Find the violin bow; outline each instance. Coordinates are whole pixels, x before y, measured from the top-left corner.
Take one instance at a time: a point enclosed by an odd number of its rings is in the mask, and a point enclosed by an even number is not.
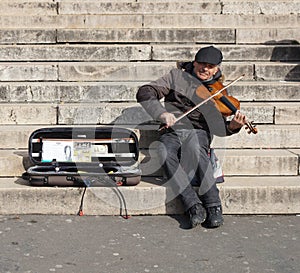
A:
[[[178,122],[180,120],[186,116],[190,113],[197,109],[197,108],[201,106],[219,94],[223,91],[230,86],[234,84],[238,81],[242,79],[245,75],[246,74],[242,74],[242,75],[235,79],[212,95],[207,98],[198,104],[196,105],[192,108],[178,117],[176,119],[174,124]],[[162,126],[162,127],[157,130],[160,131],[165,128],[166,128],[166,126]]]

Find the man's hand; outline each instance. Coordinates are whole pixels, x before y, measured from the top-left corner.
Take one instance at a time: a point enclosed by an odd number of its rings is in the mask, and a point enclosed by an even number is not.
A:
[[[245,115],[242,114],[238,111],[237,111],[234,117],[230,122],[228,126],[228,129],[232,131],[234,131],[240,128],[244,125],[245,125],[246,121],[246,119]]]
[[[162,113],[159,117],[160,120],[164,123],[166,128],[171,127],[175,124],[176,120],[176,116],[175,118],[174,114],[167,112],[163,112],[165,113]]]

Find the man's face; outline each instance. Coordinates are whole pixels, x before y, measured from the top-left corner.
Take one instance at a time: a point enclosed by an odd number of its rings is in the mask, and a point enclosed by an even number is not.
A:
[[[198,78],[204,81],[209,79],[213,77],[217,72],[219,69],[220,68],[216,65],[205,63],[193,61],[194,67],[194,72]]]

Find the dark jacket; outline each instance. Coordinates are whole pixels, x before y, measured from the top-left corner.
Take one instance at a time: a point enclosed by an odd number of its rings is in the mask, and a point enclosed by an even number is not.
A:
[[[187,63],[182,63],[180,67],[172,69],[170,72],[157,80],[140,87],[136,95],[137,100],[154,120],[159,120],[159,117],[162,113],[167,112],[173,113],[177,118],[197,104],[204,100],[196,94],[197,88],[203,84],[199,79],[192,75],[193,73],[193,66],[191,61]],[[228,130],[228,123],[216,107],[213,101],[209,101],[183,118],[174,125],[173,128],[191,128],[202,129],[214,135],[223,136],[230,135],[239,131],[238,129],[234,132]],[[220,70],[211,81],[205,84],[210,84],[217,80],[222,76]],[[161,101],[164,97],[164,106]]]

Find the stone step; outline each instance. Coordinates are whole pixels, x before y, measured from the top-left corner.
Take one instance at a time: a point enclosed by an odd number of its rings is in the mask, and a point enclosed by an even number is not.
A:
[[[186,2],[160,1],[159,2],[153,1],[146,2],[140,1],[139,2],[131,1],[116,2],[106,1],[73,2],[67,1],[43,1],[41,4],[36,1],[27,1],[21,3],[17,1],[3,1],[0,5],[1,10],[3,14],[8,15],[24,14],[38,15],[42,13],[47,15],[66,14],[68,15],[73,14],[79,15],[86,14],[134,14],[138,13],[147,14],[164,14],[173,13],[188,14],[197,12],[201,14],[261,14],[296,14],[300,12],[299,6],[300,1],[285,1],[281,2],[275,1],[250,1],[244,2],[226,1],[222,1],[222,3],[215,1],[190,1]]]
[[[1,83],[0,81],[0,102],[10,102],[14,103],[21,102],[57,103],[94,102],[109,102],[113,101],[124,102],[136,102],[136,94],[139,86],[147,83],[145,82],[9,82]],[[293,90],[293,87],[289,88]]]
[[[261,61],[274,62],[288,62],[299,61],[300,57],[300,44],[272,45],[266,45],[268,44],[260,45],[259,44],[253,45],[241,45],[237,44],[231,45],[232,44],[222,45],[215,45],[222,51],[225,62],[240,62],[251,61],[256,63]],[[170,44],[166,45],[162,44],[152,45],[152,60],[159,61],[164,61],[193,60],[195,55],[199,49],[199,48],[207,46],[203,44],[186,44],[176,45]]]
[[[0,108],[1,118],[0,124],[6,124],[10,125],[15,124],[15,125],[26,124],[44,124],[55,125],[57,122],[57,105],[53,104],[34,104],[36,105],[28,104],[15,104],[3,103]]]
[[[222,166],[224,174],[231,176],[267,176],[278,175],[282,176],[291,175],[299,176],[299,154],[300,152],[297,148],[292,151],[288,149],[216,149],[215,152]],[[141,154],[140,158],[143,175],[148,176],[162,176],[163,174],[158,158],[156,150],[152,149],[153,150],[141,150]]]
[[[96,61],[120,62],[133,61],[164,61],[193,60],[196,53],[200,48],[207,45],[194,44],[192,45],[143,45],[137,44],[115,45],[100,45],[90,44],[80,45],[57,44],[53,45],[0,45],[0,61],[33,61],[37,62],[52,61],[87,61],[91,62]],[[217,47],[222,51],[225,62],[240,62],[251,61],[255,63],[263,61],[272,62],[295,62],[300,61],[300,45],[218,45]]]
[[[249,1],[245,2],[225,1],[220,2],[206,1],[189,1],[185,2],[161,1],[138,2],[134,3],[128,1],[128,3],[116,3],[92,1],[77,3],[65,2],[63,1],[59,3],[59,8],[58,13],[61,14],[116,14],[120,13],[121,14],[125,13],[132,14],[140,13],[147,14],[159,14],[178,13],[183,14],[188,13],[188,14],[197,12],[200,14],[277,14],[295,14],[300,13],[300,1],[286,1],[282,2],[274,1]]]
[[[257,125],[258,134],[254,135],[252,134],[248,134],[247,131],[242,129],[240,133],[226,138],[215,137],[213,141],[212,146],[216,148],[220,148],[224,147],[228,148],[249,149],[254,149],[252,148],[261,149],[280,149],[299,148],[300,131],[300,127],[297,125]]]
[[[8,125],[10,126],[0,126],[0,137],[2,141],[1,142],[0,150],[6,149],[10,150],[21,151],[23,156],[23,154],[24,150],[28,148],[28,141],[30,136],[35,130],[43,128],[54,128],[69,127],[71,126],[62,125],[22,125],[12,126]],[[139,129],[136,129],[132,127],[128,126],[129,127],[121,127],[123,128],[127,128],[133,130],[137,135],[139,138],[140,133]],[[78,125],[76,126],[72,126],[72,127],[76,128],[81,127],[87,127],[84,125]],[[97,127],[101,127],[102,126],[97,126]],[[95,128],[95,127],[91,127],[91,128]]]
[[[7,28],[9,29],[0,29],[0,44],[19,44],[17,43],[26,44],[47,44],[56,43],[57,39],[57,34],[56,29],[29,29],[31,28],[25,29],[11,29]]]
[[[89,103],[84,102],[80,103],[30,103],[4,103],[0,104],[0,125],[36,125],[43,124],[47,125],[78,124],[76,125],[85,124],[93,125],[102,124],[110,124],[125,125],[129,124],[137,126],[144,123],[148,123],[153,120],[138,103]],[[278,108],[275,108],[274,103],[262,103],[256,102],[254,103],[241,103],[241,109],[250,121],[255,119],[255,123],[274,124],[274,111]],[[276,121],[280,124],[299,124],[300,121],[294,111],[298,111],[300,103],[287,103],[282,106],[278,105],[279,112],[275,113]]]
[[[0,125],[52,125],[73,124],[77,125],[84,124],[94,125],[101,124],[111,124],[126,125],[128,124],[137,126],[144,123],[148,123],[153,120],[138,103],[87,103],[82,103],[34,103],[2,103],[0,110]],[[300,103],[286,103],[275,103],[253,102],[254,103],[241,102],[241,110],[246,116],[249,121],[254,121],[255,124],[273,124],[277,125],[292,124],[299,124],[299,119]]]
[[[0,46],[0,61],[75,61],[105,61],[112,62],[119,61],[123,62],[147,60],[151,60],[151,45],[77,45],[57,44],[55,45],[4,45]]]
[[[57,15],[57,5],[58,4],[53,1],[49,1],[44,0],[40,1],[21,1],[23,2],[17,1],[7,1],[5,0],[0,2],[0,5],[1,15],[12,15],[10,16],[22,15],[26,14],[27,15],[38,15],[42,14],[47,15]]]
[[[274,118],[275,124],[297,124],[299,119],[300,113],[300,107],[297,103],[291,104],[285,102],[283,103],[278,103],[274,104],[275,108],[275,114]],[[289,107],[284,107],[287,106]]]
[[[0,102],[11,103],[20,103],[24,102],[41,103],[53,103],[98,102],[109,102],[118,100],[118,102],[136,102],[136,94],[139,87],[149,82],[119,82],[114,82],[10,82],[0,83]],[[235,97],[242,102],[295,102],[300,102],[299,82],[291,82],[279,81],[275,82],[269,81],[239,81],[228,89],[229,94]],[[230,81],[226,81],[223,85],[227,85]]]
[[[224,214],[300,214],[300,176],[290,177],[270,177],[230,177],[226,178],[226,182],[218,185],[223,206],[223,210]],[[124,206],[126,206],[129,215],[149,215],[172,214],[179,214],[183,213],[182,205],[178,198],[173,195],[169,185],[158,179],[144,177],[142,182],[138,186],[132,187],[120,187],[116,188],[108,187],[92,187],[88,188],[84,197],[84,202],[83,211],[85,215],[125,215]],[[24,180],[13,178],[0,178],[0,214],[4,215],[41,214],[55,214],[76,215],[78,212],[83,192],[83,188],[68,187],[37,187],[29,186]],[[120,213],[120,208],[124,209]]]
[[[58,118],[57,120],[58,124],[112,124],[125,125],[129,124],[137,126],[137,125],[151,122],[152,118],[143,110],[139,104],[135,103],[121,103],[99,104],[92,108],[91,109],[91,104],[85,104],[81,103],[80,105],[76,104],[62,104],[58,106]],[[273,124],[274,122],[274,107],[272,104],[260,103],[252,103],[250,104],[246,103],[241,105],[243,112],[248,116],[250,120],[255,120],[256,123]],[[287,103],[285,106],[287,110],[284,113],[286,118],[288,117],[285,124],[299,124],[299,119],[289,110],[290,106]],[[296,103],[291,106],[293,111],[297,105]],[[277,118],[283,120],[277,114]],[[7,120],[9,123],[11,120]]]
[[[240,133],[226,138],[220,137],[214,137],[212,145],[215,148],[240,149],[295,149],[299,148],[300,130],[300,125],[257,125],[258,135],[248,134],[246,130],[242,129]],[[1,149],[27,149],[29,136],[35,130],[46,127],[63,127],[67,125],[15,125],[1,125],[0,129]],[[158,140],[159,134],[157,131],[158,125],[140,125],[136,127],[128,125],[126,127],[134,129],[139,136],[140,134],[139,143],[140,149],[147,149],[151,146],[152,148],[156,147],[154,143]]]
[[[82,28],[87,29],[96,28],[100,29],[105,28],[251,28],[287,28],[297,28],[299,24],[299,18],[298,14],[270,14],[214,14],[214,24],[211,24],[211,14],[199,14],[195,12],[188,15],[190,20],[183,20],[181,13],[173,14],[145,14],[141,13],[129,14],[116,14],[82,15],[83,14],[65,15],[26,15],[20,14],[14,15],[2,15],[0,18],[0,28],[21,28],[44,29],[67,29],[65,28],[74,29]]]
[[[87,29],[34,29],[30,28],[24,29],[17,28],[17,29],[4,28],[0,29],[0,44],[44,44],[69,43],[133,43],[159,43],[158,48],[165,43],[193,43],[234,44],[245,44],[249,47],[249,44],[271,44],[279,46],[287,44],[290,45],[295,45],[299,44],[300,36],[299,27],[283,29],[279,29],[273,26],[268,28],[264,27],[242,28],[204,28],[200,26],[196,28],[118,28],[95,29],[91,28]],[[184,45],[178,45],[178,49],[175,53],[177,56],[179,49]],[[180,59],[188,53],[182,52],[183,55],[178,57]],[[156,58],[161,58],[158,51]],[[163,53],[170,57],[168,51]],[[288,55],[289,59],[292,56]]]
[[[229,149],[288,149],[290,150],[299,148],[300,130],[300,125],[263,125],[257,125],[258,132],[256,135],[247,133],[247,130],[241,129],[240,133],[227,137],[219,137],[215,136],[212,143],[212,147],[222,149],[226,148]],[[139,144],[141,149],[148,149],[149,147],[156,148],[156,142],[159,138],[159,134],[157,131],[158,125],[142,125],[138,127],[140,136],[139,140]],[[2,139],[8,139],[7,135],[3,135]],[[7,146],[2,146],[5,148],[11,148],[8,143]],[[27,146],[19,144],[20,148]]]
[[[150,81],[156,79],[167,72],[174,67],[174,62],[166,62],[162,63],[158,66],[156,62],[128,63],[113,63],[109,64],[101,62],[97,63],[86,62],[76,63],[66,63],[58,63],[59,73],[58,77],[60,81],[93,81],[97,80],[108,81],[115,81],[113,80],[126,81]],[[245,74],[244,80],[250,80],[255,79],[263,81],[276,81],[280,80],[293,81],[298,81],[300,78],[300,73],[298,68],[300,63],[295,62],[291,63],[249,62],[234,62],[230,63],[224,62],[222,65],[223,70],[227,72],[225,77],[229,80],[232,80],[241,74]]]
[[[294,149],[291,151],[288,149],[253,149],[249,150],[245,149],[216,149],[216,153],[222,165],[222,169],[226,175],[239,176],[264,176],[278,175],[285,176],[289,175],[296,176],[299,174],[299,151],[297,154],[298,149]],[[9,177],[20,176],[31,164],[29,159],[27,150],[0,150],[0,173],[2,177]],[[140,150],[140,157],[139,159],[142,172],[144,176],[162,176],[163,174],[155,148],[149,150]]]
[[[290,15],[282,14],[277,15],[271,14],[218,14],[214,15],[213,20],[213,25],[211,22],[212,16],[209,14],[204,14],[199,16],[198,14],[189,14],[189,20],[182,20],[182,16],[178,14],[167,14],[163,16],[156,14],[152,15],[144,15],[143,22],[143,26],[146,28],[214,28],[251,28],[249,29],[258,28],[274,28],[275,26],[280,29],[281,28],[296,28],[299,23],[299,16],[296,14],[288,14]]]
[[[158,1],[140,2],[133,2],[129,1],[124,3],[123,2],[119,3],[103,2],[93,1],[77,3],[67,2],[62,1],[59,4],[58,14],[78,14],[76,15],[84,14],[128,14],[160,14],[177,13],[186,14],[195,13],[196,10],[200,14],[216,14],[221,13],[221,4],[217,2],[202,1],[196,2],[165,2]]]
[[[143,123],[151,122],[152,118],[146,113],[138,103],[94,103],[92,106],[90,103],[42,104],[38,103],[34,104],[25,103],[21,104],[9,103],[2,103],[0,110],[0,125],[33,125],[44,124],[48,125],[77,124],[77,125],[84,124],[96,125],[97,124],[114,124],[123,125],[130,124],[136,126]],[[241,103],[241,107],[242,111],[250,121],[254,120],[256,124],[262,123],[265,124],[299,124],[298,114],[300,107],[300,103],[262,103],[257,102],[253,103]]]
[[[236,29],[236,43],[241,44],[299,44],[300,37],[299,28],[295,28],[279,29],[275,27],[270,27],[260,28],[254,27],[256,28],[240,28]]]
[[[57,29],[57,38],[58,42],[67,42],[72,43],[81,42],[104,43],[102,41],[118,43],[156,43],[160,44],[167,43],[205,43],[224,44],[224,43],[233,44],[297,44],[300,39],[299,28],[297,27],[281,28],[276,28],[275,25],[268,27],[262,27],[253,25],[252,29],[233,26],[232,28],[227,27],[219,28],[207,28],[200,25],[200,26],[188,28],[188,27],[173,28],[171,27],[167,28],[163,27],[159,28],[140,28],[120,29],[116,28],[98,29],[94,28],[84,29]],[[13,34],[9,35],[9,37],[15,37],[14,42],[22,41],[23,37],[20,32],[14,30],[10,30]],[[32,37],[33,39],[37,39],[33,32]]]
[[[228,92],[233,96],[242,101],[260,101],[271,102],[276,101],[281,102],[285,101],[286,102],[295,102],[299,101],[300,96],[300,92],[298,92],[299,88],[299,81],[291,82],[282,80],[280,81],[248,81],[250,82],[242,81],[238,82],[234,85],[228,88]],[[225,79],[226,77],[226,70],[225,72]],[[225,86],[228,82],[225,82]]]
[[[0,81],[91,81],[110,82],[119,81],[151,81],[156,79],[167,73],[175,66],[174,62],[162,62],[160,64],[153,62],[63,62],[12,62],[0,63]],[[299,81],[300,77],[299,66],[300,62],[223,62],[222,67],[227,80],[233,80],[245,73],[243,80],[272,81]]]

